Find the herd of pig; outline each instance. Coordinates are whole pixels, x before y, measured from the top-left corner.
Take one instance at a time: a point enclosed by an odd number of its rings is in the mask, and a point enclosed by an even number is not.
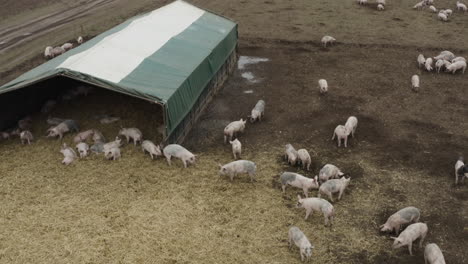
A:
[[[166,146],[157,145],[149,140],[143,140],[143,133],[138,128],[120,128],[114,141],[107,142],[102,133],[96,129],[90,129],[80,132],[79,126],[76,120],[55,118],[50,118],[46,121],[53,126],[47,130],[47,137],[62,139],[65,134],[73,132],[78,133],[73,139],[75,149],[64,143],[60,150],[64,158],[62,163],[68,165],[79,159],[87,156],[91,153],[104,153],[105,159],[114,160],[121,158],[122,139],[125,138],[127,143],[140,144],[143,152],[149,154],[152,159],[164,155],[170,167],[172,156],[182,161],[184,168],[196,162],[196,156],[179,144],[170,144]],[[325,220],[325,226],[333,224],[335,213],[333,194],[338,193],[338,201],[342,197],[351,180],[348,174],[343,173],[338,167],[332,164],[326,164],[320,170],[317,177],[309,178],[297,173],[285,172],[280,175],[280,183],[285,194],[287,185],[302,189],[305,197],[298,196],[297,208],[304,208],[306,212],[305,220],[315,211],[321,212]],[[394,238],[393,248],[407,246],[412,256],[412,242],[420,238],[420,248],[428,231],[427,224],[419,223],[420,215],[420,210],[411,206],[402,209],[389,217],[386,223],[380,227],[382,232],[393,231],[400,235]],[[254,183],[257,168],[254,162],[247,160],[236,160],[242,156],[242,145],[238,137],[239,134],[244,132],[247,120],[241,119],[230,123],[224,128],[224,142],[230,141],[234,161],[223,165],[219,164],[219,176],[229,176],[231,182],[238,174],[247,174]],[[289,229],[288,236],[289,245],[295,244],[300,250],[301,260],[311,259],[313,246],[302,231],[294,226]],[[304,170],[310,170],[311,158],[309,152],[305,149],[296,150],[291,144],[286,144],[284,156],[290,166],[301,165]],[[342,140],[347,148],[348,135],[354,137],[359,120],[354,116],[350,116],[344,125],[338,125],[333,132],[332,140],[337,139],[339,148]],[[30,130],[32,119],[28,117],[18,121],[18,128],[8,132],[1,132],[0,136],[4,138],[19,135],[21,142],[31,144],[34,138]],[[442,252],[438,246],[432,243],[426,245],[424,256],[429,263],[445,263]],[[262,120],[265,112],[265,101],[259,100],[248,117],[251,123]],[[74,90],[65,92],[60,98],[64,101],[69,100],[74,96],[88,94],[91,88],[86,86],[79,86]],[[455,169],[456,184],[460,176],[464,180],[468,175],[468,166],[463,163],[463,159],[461,158],[456,162]],[[57,101],[49,100],[44,105],[41,111],[46,114],[56,105]],[[110,123],[119,119],[107,116],[100,120],[102,124]],[[317,197],[309,197],[309,189],[318,189]],[[411,224],[400,233],[402,226]],[[325,195],[330,201],[323,199],[320,195]]]

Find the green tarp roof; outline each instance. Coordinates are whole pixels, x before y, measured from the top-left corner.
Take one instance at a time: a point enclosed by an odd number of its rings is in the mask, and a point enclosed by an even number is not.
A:
[[[0,87],[0,94],[15,90],[58,75],[64,76],[165,105],[166,127],[168,135],[174,130],[190,110],[203,90],[214,75],[224,63],[237,44],[237,25],[232,21],[201,9],[182,1],[177,1],[151,12],[131,19],[105,32],[77,47],[29,71],[12,81]]]

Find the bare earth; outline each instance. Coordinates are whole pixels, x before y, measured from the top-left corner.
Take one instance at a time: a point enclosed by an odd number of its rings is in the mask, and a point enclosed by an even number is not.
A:
[[[377,12],[374,4],[363,8],[352,1],[217,1],[199,0],[189,2],[231,18],[239,23],[239,54],[270,59],[235,72],[186,140],[185,146],[200,156],[197,165],[185,170],[178,161],[170,168],[162,158],[153,161],[137,147],[125,145],[121,161],[109,162],[95,155],[65,168],[61,163],[60,141],[44,138],[46,115],[34,114],[33,132],[38,139],[30,146],[21,146],[17,139],[0,143],[0,227],[0,263],[300,263],[299,249],[287,250],[287,231],[292,224],[300,227],[314,244],[313,263],[424,263],[423,252],[415,243],[411,257],[406,248],[392,250],[390,235],[379,233],[378,228],[394,212],[406,206],[415,206],[421,209],[421,221],[429,225],[428,243],[437,243],[443,251],[447,263],[468,263],[468,226],[468,183],[455,187],[453,170],[457,156],[468,154],[466,74],[428,73],[417,68],[416,57],[420,53],[431,57],[447,49],[460,56],[468,57],[468,15],[455,12],[447,23],[442,23],[429,10],[412,11],[413,2],[390,0],[384,12]],[[17,25],[25,25],[20,32],[33,32],[33,26],[42,32],[23,39],[6,51],[0,51],[2,83],[44,61],[41,56],[44,43],[58,44],[72,39],[84,24],[84,35],[93,36],[139,12],[153,10],[163,1],[116,1],[87,1],[68,9],[76,19],[51,29],[24,21],[17,24],[8,21],[21,21],[21,13],[2,21],[0,32]],[[140,127],[146,137],[156,142],[160,139],[153,130],[159,120],[146,117],[150,108],[120,96],[97,93],[69,104],[59,106],[52,115],[78,119],[83,129],[97,127],[109,138],[115,137],[120,125]],[[279,174],[284,171],[296,171],[312,178],[326,162],[334,164],[351,174],[352,180],[342,200],[335,202],[336,222],[332,228],[324,227],[322,215],[315,213],[305,222],[305,211],[294,207],[300,190],[289,187],[283,196],[278,182]],[[265,121],[249,125],[239,139],[243,145],[243,158],[257,162],[257,182],[251,185],[247,176],[241,175],[232,182],[217,175],[217,164],[232,161],[230,145],[222,145],[224,126],[231,121],[246,117],[259,98],[267,102]],[[310,172],[287,166],[281,156],[286,143],[309,150],[313,160]],[[351,114],[359,118],[356,138],[350,140],[348,148],[339,148],[330,139],[336,125],[343,124]],[[96,113],[106,112],[123,117],[120,123],[105,127],[90,119]],[[328,49],[321,48],[319,41],[325,33],[334,36],[339,43]],[[321,77],[329,81],[329,95],[319,96],[317,82]],[[412,93],[410,79],[413,74],[421,75],[420,93]],[[455,8],[454,1],[439,0],[436,8]],[[241,76],[248,71],[259,81],[253,84]],[[105,2],[98,8],[86,11],[82,18],[77,13],[100,2]],[[26,17],[47,7],[39,6],[23,12]],[[73,136],[69,134],[63,141],[71,144]],[[8,64],[13,55],[19,61]]]

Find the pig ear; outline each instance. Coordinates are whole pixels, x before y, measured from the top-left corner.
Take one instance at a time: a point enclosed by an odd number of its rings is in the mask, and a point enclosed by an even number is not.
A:
[[[219,162],[218,164],[218,165],[221,170],[222,166]]]

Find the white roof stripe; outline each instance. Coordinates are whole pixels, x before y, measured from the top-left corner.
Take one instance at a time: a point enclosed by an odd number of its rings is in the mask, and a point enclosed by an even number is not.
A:
[[[172,38],[182,32],[203,15],[205,11],[182,1],[177,1],[173,3],[156,10],[145,16],[134,21],[122,30],[106,37],[92,47],[82,52],[68,58],[56,68],[65,68],[94,76],[111,82],[118,83],[135,69],[143,60],[157,51]]]

